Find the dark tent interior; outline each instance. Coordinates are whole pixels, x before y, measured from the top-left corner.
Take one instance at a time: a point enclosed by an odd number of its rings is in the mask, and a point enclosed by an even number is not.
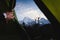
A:
[[[3,0],[4,1],[0,0],[0,40],[6,40],[4,39],[9,40],[59,40],[59,36],[60,32],[59,33],[60,29],[59,30],[60,25],[59,18],[55,17],[49,9],[45,4],[43,1],[45,0],[41,1],[43,0],[34,0],[34,1],[40,10],[41,10],[51,23],[49,24],[45,24],[47,25],[40,26],[39,23],[35,24],[31,26],[26,27],[24,21],[22,25],[18,23],[17,18],[12,19],[14,20],[9,20],[7,24],[5,20],[5,19],[2,13],[6,12],[7,11],[11,11],[11,9],[15,9],[14,8],[16,4],[15,5],[16,1],[16,0],[11,1],[13,0],[9,1],[5,0],[7,1]],[[4,2],[6,2],[5,4],[4,6]],[[15,13],[14,15],[16,16]],[[3,2],[3,3],[2,4],[2,2]],[[9,5],[9,3],[10,3],[10,4]],[[1,7],[1,5],[2,5],[2,6]],[[39,18],[38,17],[38,19],[39,19]],[[38,22],[39,22],[39,21],[38,20]]]

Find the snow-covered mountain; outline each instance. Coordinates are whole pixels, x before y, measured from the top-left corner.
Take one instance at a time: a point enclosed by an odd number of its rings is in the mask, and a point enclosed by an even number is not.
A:
[[[23,21],[24,21],[24,23],[29,25],[30,23],[30,26],[32,22],[33,24],[34,20],[27,17],[25,17]]]
[[[49,20],[47,20],[43,18],[41,18],[39,22],[40,22],[41,25],[48,24],[50,24]]]
[[[21,22],[20,20],[20,24],[23,24],[23,22],[27,25],[32,25],[36,23],[34,20],[29,18],[30,17],[25,17]],[[42,17],[39,21],[40,26],[41,25],[49,24],[51,23],[47,20],[43,18]],[[38,21],[37,19],[36,21]]]
[[[20,22],[22,25],[23,23],[23,22],[27,25],[31,25],[35,23],[35,21],[34,20],[29,18],[30,17],[26,17],[21,21]]]

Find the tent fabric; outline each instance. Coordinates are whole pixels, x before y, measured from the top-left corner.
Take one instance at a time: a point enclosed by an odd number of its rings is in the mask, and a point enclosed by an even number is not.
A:
[[[14,9],[16,2],[16,0],[0,0],[0,12],[3,11],[1,12],[11,11],[9,10]]]
[[[56,18],[60,23],[60,0],[42,0],[43,2],[51,12]]]

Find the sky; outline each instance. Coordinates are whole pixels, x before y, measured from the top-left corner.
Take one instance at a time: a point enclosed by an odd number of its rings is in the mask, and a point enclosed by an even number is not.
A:
[[[18,21],[20,21],[24,19],[26,17],[28,17],[34,20],[36,19],[36,21],[39,16],[41,20],[41,18],[43,18],[47,19],[44,15],[43,13],[38,7],[33,0],[16,0],[16,5],[15,9],[16,15],[18,19]]]

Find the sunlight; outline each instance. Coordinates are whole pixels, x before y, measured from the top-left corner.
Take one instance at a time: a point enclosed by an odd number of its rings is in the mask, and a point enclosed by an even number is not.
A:
[[[37,18],[35,17],[40,17],[37,11],[35,10],[28,10],[27,12],[23,12],[26,14],[24,14],[25,16],[30,18],[34,20]]]

